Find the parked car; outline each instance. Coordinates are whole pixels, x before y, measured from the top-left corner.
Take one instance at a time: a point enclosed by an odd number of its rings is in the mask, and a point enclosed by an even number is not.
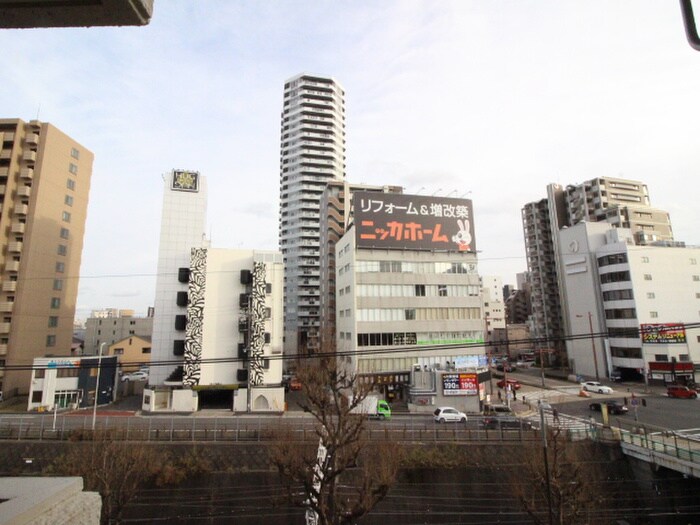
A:
[[[508,388],[509,386],[511,390],[516,390],[520,389],[522,385],[516,380],[512,379],[502,379],[496,383],[499,388],[505,388],[507,382]]]
[[[298,391],[302,390],[302,384],[297,377],[292,377],[289,381],[289,390],[296,391]]]
[[[137,381],[147,381],[149,377],[149,373],[142,371],[133,372],[128,374],[123,375],[121,379],[122,382]]]
[[[601,403],[597,402],[591,403],[588,408],[592,411],[602,411],[602,406],[606,405],[609,414],[622,415],[626,414],[628,411],[628,407],[618,402],[614,401],[606,401]]]
[[[667,393],[668,397],[677,398],[686,398],[697,399],[698,395],[697,391],[693,389],[683,385],[669,385],[667,388]]]
[[[434,412],[434,418],[435,422],[441,423],[450,422],[467,422],[467,417],[465,413],[459,411],[454,408],[450,407],[439,407]]]
[[[602,394],[613,394],[613,389],[596,381],[589,381],[581,383],[581,385],[584,391],[596,392]]]
[[[513,411],[507,405],[501,404],[484,404],[483,415],[514,415]]]
[[[509,363],[505,362],[506,363],[502,362],[497,364],[496,369],[498,371],[503,371],[508,373],[513,372],[517,369],[514,366]]]
[[[514,429],[531,430],[533,427],[532,423],[528,420],[523,419],[513,416],[498,416],[496,417],[489,417],[482,419],[481,424],[482,428],[487,429]]]

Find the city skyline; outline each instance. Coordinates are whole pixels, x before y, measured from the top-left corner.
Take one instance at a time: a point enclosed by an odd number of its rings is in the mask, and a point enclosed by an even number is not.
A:
[[[700,82],[699,55],[686,44],[678,3],[630,2],[534,2],[413,2],[261,5],[220,2],[197,8],[184,1],[157,2],[151,24],[147,27],[0,31],[4,80],[0,96],[0,117],[51,122],[95,153],[76,316],[84,319],[92,309],[128,308],[143,316],[154,303],[162,176],[174,168],[194,169],[210,180],[209,232],[214,248],[278,249],[280,85],[301,72],[336,78],[346,91],[347,181],[354,184],[400,185],[407,194],[468,196],[473,202],[481,274],[501,276],[506,284],[527,268],[520,213],[524,204],[545,198],[547,183],[572,184],[597,177],[622,177],[647,182],[654,206],[669,211],[676,240],[700,244],[695,224],[698,214],[691,199],[679,199],[678,193],[695,194],[700,190],[700,178],[693,176],[700,157],[692,130],[699,112],[694,95]]]

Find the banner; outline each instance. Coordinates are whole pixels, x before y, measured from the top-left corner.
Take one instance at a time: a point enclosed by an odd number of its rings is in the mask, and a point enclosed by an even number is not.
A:
[[[479,389],[477,374],[459,373],[447,373],[442,375],[443,383],[443,395],[447,396],[458,395],[464,396],[471,395],[478,395]]]
[[[666,324],[640,324],[642,341],[643,344],[679,344],[686,343],[686,334],[684,324],[679,324],[668,323]]]

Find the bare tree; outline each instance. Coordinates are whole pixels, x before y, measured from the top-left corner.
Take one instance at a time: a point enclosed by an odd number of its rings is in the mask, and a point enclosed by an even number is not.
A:
[[[119,441],[115,440],[110,432],[98,432],[92,440],[72,444],[68,452],[58,457],[48,470],[50,474],[77,476],[83,477],[86,489],[99,492],[102,497],[102,509],[101,524],[120,523],[126,505],[132,501],[143,487],[150,483],[161,485],[177,484],[187,476],[208,470],[209,466],[207,461],[193,449],[182,455],[175,456],[171,451],[157,445]]]
[[[590,516],[595,515],[602,505],[610,496],[605,486],[607,464],[590,461],[592,457],[600,457],[591,450],[597,445],[588,441],[572,442],[558,427],[547,430],[547,449],[536,443],[523,445],[522,468],[512,468],[508,471],[510,479],[515,488],[514,493],[522,508],[531,517],[533,524],[544,525],[555,523],[561,525],[569,525],[591,523]],[[545,467],[544,455],[546,450],[547,457],[548,476]],[[548,513],[551,504],[551,522]]]
[[[323,364],[317,367],[302,369],[297,374],[302,383],[304,398],[301,407],[316,420],[316,433],[320,446],[313,444],[302,446],[282,434],[273,449],[270,457],[279,472],[286,489],[286,497],[291,503],[315,511],[320,525],[338,525],[349,524],[370,512],[373,507],[384,498],[396,480],[401,458],[399,448],[387,442],[368,442],[366,430],[366,418],[352,411],[363,402],[370,389],[358,383],[356,376]]]

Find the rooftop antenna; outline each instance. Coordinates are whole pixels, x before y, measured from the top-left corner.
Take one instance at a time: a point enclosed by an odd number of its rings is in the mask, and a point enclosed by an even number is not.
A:
[[[436,196],[436,194],[438,194],[441,190],[442,192],[442,188],[438,188],[432,195],[432,196]]]
[[[40,111],[41,107],[41,103],[39,103],[37,111],[36,120],[39,120]]]
[[[465,194],[460,195],[460,198],[463,198],[468,195],[472,194],[472,191],[471,190],[464,193]]]
[[[453,190],[446,195],[446,197],[450,197],[452,195],[457,193],[457,190],[455,189]]]
[[[416,193],[416,195],[419,195],[421,191],[425,190],[426,189],[424,186],[420,188]]]

